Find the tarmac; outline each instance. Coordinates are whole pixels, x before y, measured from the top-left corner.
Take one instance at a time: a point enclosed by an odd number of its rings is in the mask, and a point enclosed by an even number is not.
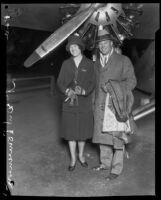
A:
[[[13,106],[12,119],[12,124],[7,126],[14,131],[13,135],[12,150],[12,179],[15,183],[11,192],[13,196],[54,196],[85,197],[108,196],[122,196],[145,195],[155,195],[155,113],[152,113],[136,121],[137,131],[135,135],[133,135],[133,140],[128,149],[129,157],[128,159],[125,155],[124,164],[124,168],[122,173],[117,179],[107,182],[104,178],[108,175],[109,171],[105,170],[100,172],[95,172],[91,168],[99,164],[99,150],[98,145],[92,143],[91,140],[87,141],[85,149],[85,156],[88,163],[88,168],[83,168],[78,161],[75,169],[72,173],[68,171],[68,167],[70,160],[68,146],[66,141],[60,139],[59,134],[61,115],[61,102],[60,97],[57,92],[52,96],[50,93],[49,89],[43,89],[41,90],[33,90],[26,92],[13,93],[9,95],[9,103]],[[135,97],[136,101],[135,106],[139,104],[142,93],[135,91]],[[9,153],[9,144],[7,147]]]

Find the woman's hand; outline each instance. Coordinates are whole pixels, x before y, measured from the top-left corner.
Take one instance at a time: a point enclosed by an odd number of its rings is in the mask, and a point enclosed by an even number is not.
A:
[[[76,86],[75,89],[75,93],[78,95],[85,95],[85,90],[80,87],[81,86]]]
[[[75,88],[75,92],[78,96],[79,95],[82,93],[82,88],[80,86],[76,86]]]
[[[70,98],[75,98],[75,93],[76,95],[75,91],[70,88],[67,93],[67,96]]]

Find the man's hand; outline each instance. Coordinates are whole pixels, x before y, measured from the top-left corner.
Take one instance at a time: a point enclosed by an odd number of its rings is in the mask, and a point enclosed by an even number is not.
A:
[[[104,84],[101,85],[102,90],[106,93],[108,92],[107,86],[105,82]]]

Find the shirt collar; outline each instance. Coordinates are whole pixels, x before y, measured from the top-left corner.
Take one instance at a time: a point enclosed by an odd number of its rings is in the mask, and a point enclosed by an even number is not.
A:
[[[100,53],[100,62],[102,66],[103,68],[108,61],[110,59],[108,58],[112,55],[113,51],[113,47],[111,51],[111,52],[106,55],[102,55],[104,54]]]

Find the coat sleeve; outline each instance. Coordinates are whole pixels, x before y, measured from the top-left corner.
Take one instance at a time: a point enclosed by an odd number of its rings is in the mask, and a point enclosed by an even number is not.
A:
[[[137,81],[135,75],[133,66],[129,58],[125,56],[125,58],[123,64],[123,76],[122,76],[123,78],[121,82],[121,84],[125,90],[132,90],[136,87]]]
[[[95,74],[94,65],[93,62],[90,66],[89,74],[88,77],[88,81],[85,88],[84,87],[85,91],[85,95],[89,95],[94,89],[95,88],[95,84],[96,80],[95,79]]]
[[[57,81],[57,85],[61,92],[65,94],[66,88],[67,90],[66,77],[67,71],[65,62],[63,62],[59,75]]]

